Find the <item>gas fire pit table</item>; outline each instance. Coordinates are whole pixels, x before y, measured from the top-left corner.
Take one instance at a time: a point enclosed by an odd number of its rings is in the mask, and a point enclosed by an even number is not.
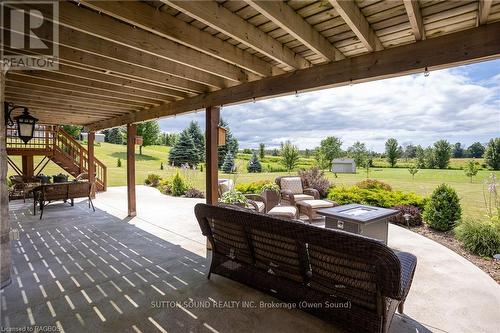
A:
[[[387,245],[388,235],[388,228],[389,218],[400,213],[396,210],[357,204],[351,204],[324,209],[320,209],[315,213],[325,216],[325,228],[335,229],[362,235],[379,240]]]

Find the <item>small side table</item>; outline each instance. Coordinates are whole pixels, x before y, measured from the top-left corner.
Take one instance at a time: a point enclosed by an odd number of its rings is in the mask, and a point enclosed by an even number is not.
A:
[[[331,208],[318,210],[317,214],[325,216],[325,228],[335,229],[362,235],[379,240],[387,246],[388,236],[388,228],[389,218],[400,213],[396,210],[357,204],[350,204]]]

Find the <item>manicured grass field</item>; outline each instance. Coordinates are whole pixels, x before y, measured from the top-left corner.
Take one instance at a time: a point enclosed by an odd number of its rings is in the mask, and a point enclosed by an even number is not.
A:
[[[471,183],[462,170],[420,170],[413,181],[407,169],[401,168],[375,168],[370,169],[369,177],[387,182],[396,190],[411,191],[423,195],[430,195],[435,187],[442,183],[447,183],[457,190],[460,197],[465,217],[479,218],[485,215],[483,193],[483,182],[492,171],[481,170]],[[141,185],[148,174],[155,173],[164,178],[172,176],[180,169],[167,166],[168,147],[162,146],[143,147],[143,156],[139,155],[139,149],[136,150],[136,183]],[[94,148],[96,157],[108,166],[108,186],[126,186],[126,146],[102,143]],[[237,183],[241,183],[262,180],[273,180],[279,175],[287,174],[284,172],[267,172],[250,174],[245,170],[249,155],[240,154],[236,164],[241,173],[234,175],[220,174],[218,178],[233,178]],[[367,177],[365,170],[361,170],[356,174],[339,174],[337,179],[331,172],[327,172],[328,178],[336,185],[352,185]],[[205,174],[199,170],[179,171],[197,188],[204,190],[205,186]],[[262,163],[264,170],[280,168],[279,157],[266,156]],[[49,164],[42,173],[49,175],[55,175],[63,170],[53,163]],[[313,165],[313,160],[302,158],[299,167],[307,168]],[[17,164],[21,165],[19,157],[11,157]],[[122,167],[117,167],[118,158],[122,159]],[[42,158],[38,156],[35,160],[35,165]],[[164,170],[160,170],[161,161],[164,165]],[[454,163],[463,163],[463,160],[453,162]],[[500,171],[495,174],[500,178]],[[9,169],[9,175],[13,171]]]

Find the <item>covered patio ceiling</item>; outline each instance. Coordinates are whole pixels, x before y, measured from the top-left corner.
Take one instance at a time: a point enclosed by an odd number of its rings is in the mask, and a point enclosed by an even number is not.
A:
[[[91,131],[189,112],[208,107],[240,103],[249,100],[390,77],[496,58],[500,56],[500,1],[361,0],[351,1],[326,0],[318,1],[172,1],[81,1],[60,1],[59,32],[60,71],[10,71],[6,78],[6,100],[29,107],[31,112],[44,123],[57,124],[63,123],[84,125]],[[21,4],[7,5],[25,9],[37,9],[43,14],[44,6]],[[50,36],[49,31],[37,31],[38,36]]]

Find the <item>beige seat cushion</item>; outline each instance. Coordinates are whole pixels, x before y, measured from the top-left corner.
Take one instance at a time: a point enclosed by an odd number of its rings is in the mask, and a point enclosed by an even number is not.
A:
[[[284,217],[292,219],[296,217],[297,211],[296,207],[290,206],[275,206],[267,213],[270,215],[275,216]]]
[[[294,197],[295,202],[307,200],[308,201],[318,201],[318,200],[315,200],[313,196],[304,194],[295,194]],[[321,201],[323,200],[319,200],[319,201]]]
[[[284,190],[289,190],[294,194],[303,194],[302,181],[300,177],[283,177],[285,178],[281,178],[281,189]]]
[[[334,205],[332,202],[323,200],[308,200],[304,201],[304,200],[300,203],[306,205],[307,205],[313,208],[314,209],[322,208],[326,208],[333,207]]]

